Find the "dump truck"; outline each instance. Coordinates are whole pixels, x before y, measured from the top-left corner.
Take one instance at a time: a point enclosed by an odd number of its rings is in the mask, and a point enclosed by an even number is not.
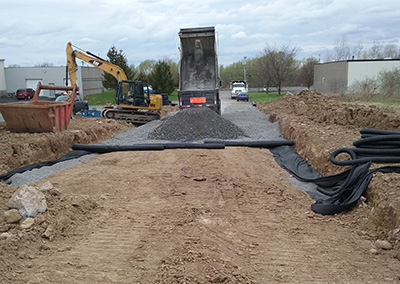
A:
[[[221,113],[221,103],[219,91],[220,80],[219,79],[215,35],[215,27],[201,27],[199,28],[186,28],[180,29],[179,35],[180,39],[180,57],[179,88],[178,92],[179,104],[180,109],[195,107],[206,107],[210,108],[219,114]]]

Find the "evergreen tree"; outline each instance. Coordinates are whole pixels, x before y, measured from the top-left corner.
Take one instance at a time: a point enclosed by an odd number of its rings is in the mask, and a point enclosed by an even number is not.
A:
[[[127,59],[125,55],[122,50],[118,51],[117,50],[115,46],[113,45],[110,49],[107,54],[108,59],[109,57],[109,62],[122,68],[126,75],[128,79],[129,80],[133,80],[134,76],[135,75],[133,70],[128,66]],[[104,87],[107,89],[116,89],[118,82],[116,78],[112,75],[108,73],[104,73],[102,82]]]
[[[144,72],[140,72],[136,78],[137,81],[141,81],[147,83],[148,83],[148,74],[147,76]]]
[[[155,65],[152,72],[148,75],[149,82],[153,88],[154,91],[159,94],[164,93],[171,94],[174,90],[174,83],[171,72],[170,67],[167,62],[163,60],[163,61],[159,60]]]

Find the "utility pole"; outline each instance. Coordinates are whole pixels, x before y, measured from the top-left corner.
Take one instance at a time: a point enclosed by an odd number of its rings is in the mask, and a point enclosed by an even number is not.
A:
[[[244,73],[243,71],[244,77],[244,81],[246,81],[246,67],[247,57],[245,56],[242,62],[244,69]]]

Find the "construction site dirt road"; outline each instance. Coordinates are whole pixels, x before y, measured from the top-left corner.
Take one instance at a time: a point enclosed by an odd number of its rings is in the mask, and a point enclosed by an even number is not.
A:
[[[34,218],[34,225],[27,229],[21,229],[20,224],[1,223],[0,254],[0,283],[400,283],[400,177],[395,174],[376,174],[370,184],[363,200],[350,211],[332,216],[322,216],[311,211],[310,206],[314,201],[304,192],[292,184],[289,174],[277,164],[268,148],[227,147],[223,149],[190,149],[109,153],[100,155],[32,184],[38,187],[49,181],[57,190],[46,194],[48,210]],[[369,127],[399,131],[399,114],[392,110],[363,106],[341,101],[310,92],[303,92],[295,96],[287,96],[272,103],[258,104],[258,109],[270,115],[270,120],[279,122],[282,134],[288,139],[294,140],[296,150],[316,169],[325,176],[344,170],[329,163],[329,154],[335,149],[351,145],[359,136],[360,128]],[[90,142],[77,137],[85,136],[77,129],[68,143],[92,143],[107,138],[100,135],[108,124],[107,132],[119,133],[127,130],[126,125],[101,119],[76,119],[70,122],[88,126],[95,134]],[[34,138],[45,145],[58,141],[57,134],[13,136],[4,129],[2,135],[17,145],[17,136],[21,145]],[[25,155],[19,162],[2,167],[2,174],[14,167],[62,155],[53,150],[46,156]],[[5,184],[0,184],[0,212],[7,211],[7,202],[16,188]],[[21,156],[14,146],[10,155],[16,160]],[[7,156],[10,148],[3,148],[1,153]]]

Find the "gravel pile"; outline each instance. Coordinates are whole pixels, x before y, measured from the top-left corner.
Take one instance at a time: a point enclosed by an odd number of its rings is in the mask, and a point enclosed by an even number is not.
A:
[[[191,108],[183,110],[172,116],[166,119],[152,132],[148,134],[148,139],[178,141],[196,141],[206,139],[235,139],[245,137],[246,133],[236,125],[230,121],[225,119],[210,109],[208,108]]]

